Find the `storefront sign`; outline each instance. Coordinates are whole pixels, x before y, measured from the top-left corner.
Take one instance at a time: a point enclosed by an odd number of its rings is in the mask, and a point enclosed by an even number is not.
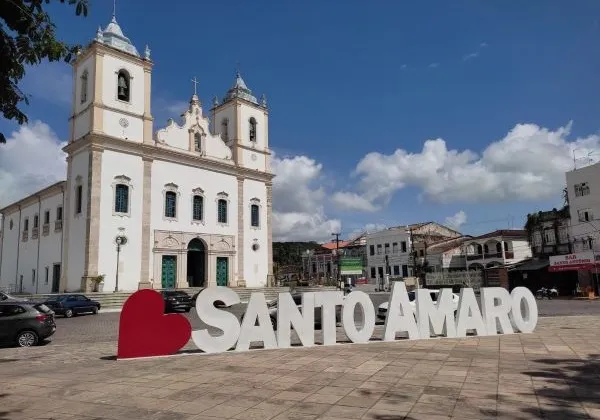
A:
[[[598,260],[592,251],[587,251],[585,252],[556,256],[550,256],[549,260],[550,262],[549,271],[554,272],[561,271],[584,270],[592,270],[596,266],[600,266],[600,260]]]
[[[269,309],[263,293],[253,293],[241,323],[233,313],[214,307],[214,301],[220,301],[229,306],[240,303],[240,298],[235,291],[226,287],[209,287],[197,296],[196,307],[197,315],[206,324],[222,331],[222,335],[213,335],[206,329],[193,330],[186,316],[179,314],[164,314],[164,304],[160,293],[149,289],[136,292],[126,301],[121,314],[117,358],[135,358],[175,354],[188,343],[190,337],[197,348],[206,353],[218,353],[230,350],[248,351],[252,343],[262,343],[265,349],[290,348],[292,327],[304,347],[315,346],[314,316],[316,307],[321,310],[323,345],[336,345],[336,307],[341,306],[341,322],[346,335],[353,343],[366,343],[372,338],[375,327],[375,308],[369,295],[361,291],[354,291],[346,296],[340,291],[309,292],[302,295],[302,310],[297,307],[290,293],[279,293],[277,312],[277,329],[272,327]],[[416,311],[411,305],[404,282],[393,282],[384,330],[383,341],[395,341],[398,334],[407,335],[409,339],[427,339],[438,336],[453,337],[467,337],[467,331],[474,331],[478,336],[532,332],[537,324],[538,316],[536,300],[529,289],[517,286],[510,294],[505,288],[493,287],[481,289],[481,311],[472,288],[462,288],[455,318],[451,289],[441,289],[437,302],[433,302],[428,289],[416,289]],[[361,308],[363,321],[361,327],[357,328],[354,316],[357,305]]]

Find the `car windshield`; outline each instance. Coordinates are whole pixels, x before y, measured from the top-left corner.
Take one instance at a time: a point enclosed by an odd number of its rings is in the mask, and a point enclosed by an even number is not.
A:
[[[60,296],[52,296],[47,299],[48,302],[57,302],[62,300],[64,298]]]

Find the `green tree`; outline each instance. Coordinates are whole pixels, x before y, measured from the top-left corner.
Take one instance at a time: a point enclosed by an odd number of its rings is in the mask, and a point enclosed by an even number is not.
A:
[[[20,124],[28,123],[27,115],[18,107],[22,103],[29,104],[28,96],[19,88],[18,84],[25,75],[27,65],[41,64],[42,60],[55,61],[63,60],[69,63],[79,47],[65,43],[56,38],[55,27],[48,13],[44,11],[44,6],[49,4],[52,0],[0,0],[0,111],[7,120],[15,120]],[[75,6],[75,15],[87,16],[88,10],[88,0],[57,0],[61,3]],[[6,143],[5,135],[0,132],[0,143]]]

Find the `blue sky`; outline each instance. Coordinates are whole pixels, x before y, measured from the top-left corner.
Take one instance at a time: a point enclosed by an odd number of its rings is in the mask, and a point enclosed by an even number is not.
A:
[[[583,154],[599,150],[600,78],[600,1],[459,1],[295,2],[257,1],[199,2],[176,0],[167,2],[117,1],[117,21],[141,52],[147,42],[152,51],[155,131],[171,116],[176,117],[192,93],[191,77],[198,76],[200,97],[207,106],[214,95],[222,96],[232,82],[238,61],[245,80],[257,96],[266,92],[270,109],[270,145],[289,168],[304,164],[306,195],[314,192],[315,200],[298,204],[298,211],[279,214],[278,238],[329,237],[332,229],[340,229],[345,236],[356,230],[431,220],[440,222],[462,211],[457,222],[463,232],[477,234],[498,228],[521,227],[528,212],[560,206],[564,171],[572,166],[571,148]],[[33,98],[26,110],[31,119],[48,124],[61,142],[67,139],[71,73],[65,64],[34,68],[22,85]],[[93,0],[88,18],[75,18],[73,8],[58,4],[49,8],[63,40],[85,43],[93,38],[96,28],[108,24],[112,11],[112,0]],[[281,178],[274,200],[299,201],[286,186],[294,183]],[[17,126],[0,119],[0,130],[13,131]],[[427,153],[422,153],[426,140],[444,139],[433,143]]]

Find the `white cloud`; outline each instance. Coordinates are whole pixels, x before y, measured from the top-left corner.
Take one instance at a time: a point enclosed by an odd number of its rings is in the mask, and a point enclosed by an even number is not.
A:
[[[0,207],[4,207],[33,193],[40,189],[66,178],[66,166],[65,155],[61,149],[67,143],[61,143],[56,135],[46,123],[35,121],[27,125],[21,126],[7,138],[7,143],[0,146]]]
[[[21,83],[21,87],[24,93],[30,97],[32,101],[36,101],[40,99],[59,105],[69,106],[72,104],[73,86],[73,80],[72,71],[69,65],[63,62],[45,62],[38,66],[27,67],[26,74]]]
[[[348,239],[354,239],[361,235],[366,233],[368,234],[381,231],[387,229],[387,225],[379,223],[369,223],[359,228],[354,230],[348,235]]]
[[[273,156],[272,169],[276,176],[273,181],[273,235],[275,241],[306,240],[325,241],[331,238],[331,233],[341,231],[341,222],[337,219],[330,219],[326,217],[323,205],[327,195],[321,184],[323,184],[322,165],[309,157],[299,156],[280,158]]]
[[[464,62],[465,61],[466,61],[477,57],[479,54],[478,52],[475,52],[467,54],[463,57]]]
[[[462,210],[461,210],[452,216],[450,216],[446,217],[445,221],[445,225],[452,228],[453,229],[457,230],[463,225],[467,222],[467,217],[466,213]]]
[[[439,67],[439,63],[435,62],[433,63],[431,63],[427,66],[430,68],[435,68]]]
[[[189,101],[175,101],[165,104],[165,110],[169,112],[172,116],[173,118],[178,117],[186,111],[189,107]]]
[[[332,196],[332,200],[341,210],[354,210],[366,212],[374,212],[380,209],[379,208],[363,197],[355,193],[351,192],[337,192]]]
[[[391,156],[375,152],[367,154],[357,165],[353,174],[360,177],[358,187],[360,195],[372,203],[379,200],[387,202],[397,190],[410,186],[421,188],[424,197],[437,202],[495,202],[513,200],[538,200],[558,197],[565,181],[565,172],[573,168],[572,150],[577,148],[577,154],[582,157],[591,152],[596,152],[593,156],[600,157],[600,135],[591,135],[568,142],[571,123],[554,131],[531,124],[517,124],[503,139],[490,143],[480,155],[468,149],[462,151],[448,148],[446,141],[440,138],[426,141],[421,152],[413,154],[399,148]]]

